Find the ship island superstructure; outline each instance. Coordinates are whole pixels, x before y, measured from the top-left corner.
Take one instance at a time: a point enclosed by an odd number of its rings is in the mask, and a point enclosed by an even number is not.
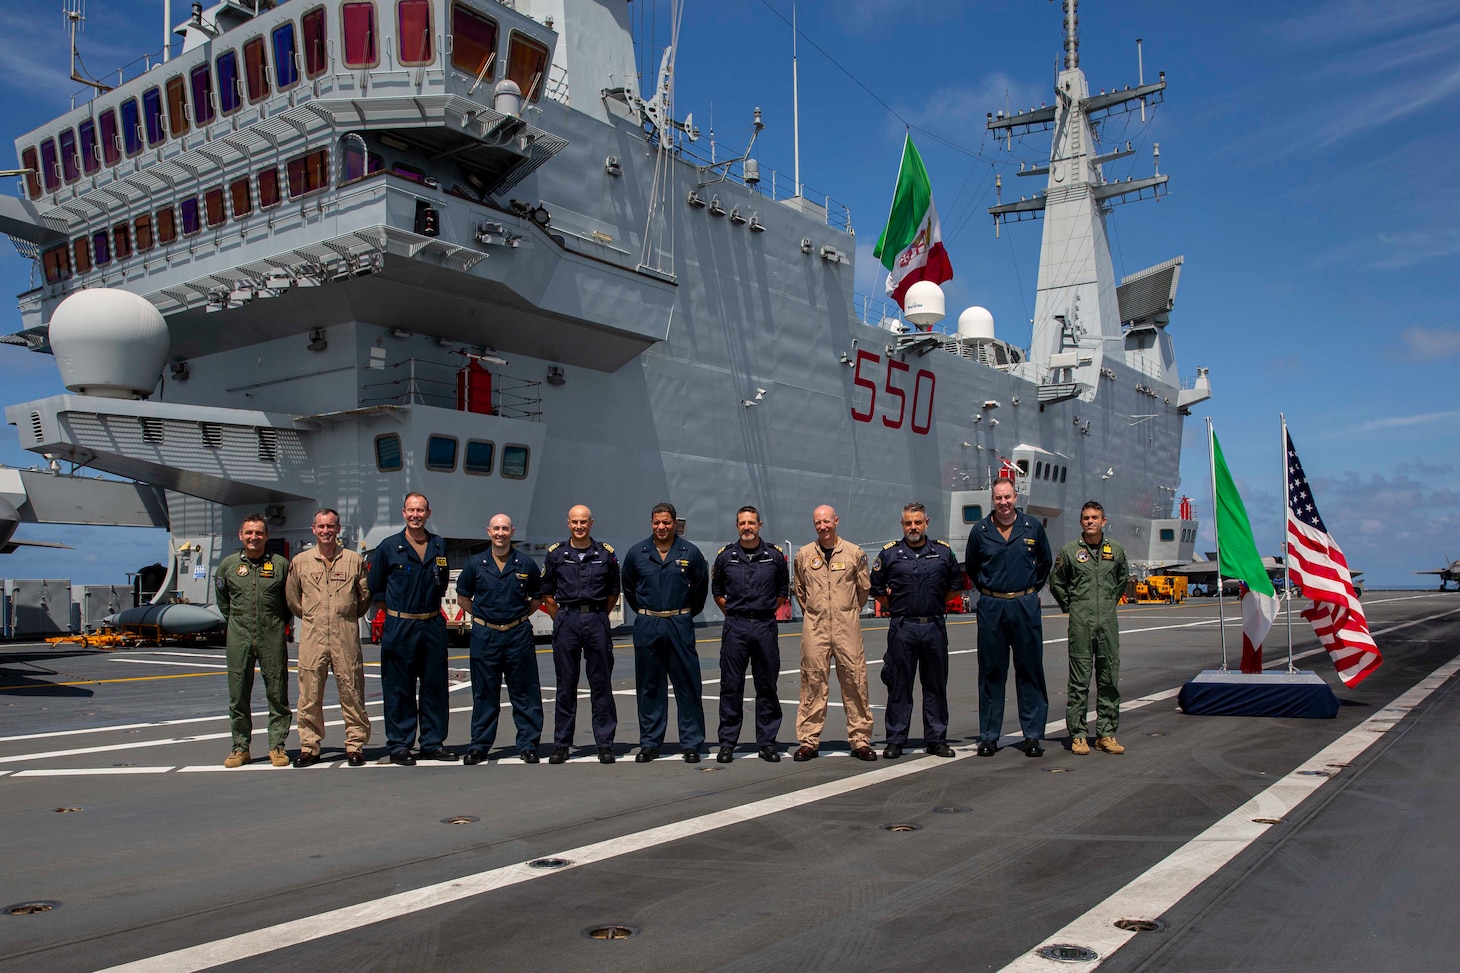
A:
[[[397,529],[406,492],[427,493],[455,566],[484,545],[487,518],[505,511],[530,552],[562,538],[568,506],[589,503],[599,537],[623,544],[643,537],[653,502],[674,502],[686,537],[710,552],[731,538],[736,507],[759,506],[770,538],[805,538],[814,506],[835,504],[846,536],[872,548],[895,536],[901,504],[918,499],[955,550],[989,507],[991,480],[1003,472],[1019,480],[1022,507],[1045,521],[1054,544],[1076,537],[1080,503],[1098,498],[1134,562],[1148,567],[1191,560],[1197,523],[1178,503],[1182,418],[1211,392],[1204,373],[1183,384],[1167,330],[1182,259],[1115,281],[1105,231],[1107,207],[1122,197],[1162,191],[1166,176],[1106,184],[1097,136],[1099,116],[1160,97],[1166,81],[1091,97],[1079,64],[1073,0],[1066,0],[1066,60],[1052,106],[989,119],[995,133],[1054,129],[1046,190],[991,209],[996,221],[1045,218],[1034,328],[1028,352],[995,338],[989,316],[965,312],[957,334],[885,326],[853,294],[851,214],[830,200],[784,190],[748,156],[718,163],[696,157],[691,125],[673,118],[671,55],[647,95],[639,92],[627,0],[290,0],[277,6],[228,0],[181,24],[182,52],[15,140],[25,190],[0,206],[0,226],[37,265],[37,286],[19,297],[23,329],[3,340],[56,355],[69,393],[6,408],[24,448],[73,466],[137,480],[161,502],[122,504],[171,532],[171,591],[184,600],[210,601],[208,581],[246,513],[263,511],[279,550],[307,545],[314,509],[337,508],[349,542],[367,551]]]

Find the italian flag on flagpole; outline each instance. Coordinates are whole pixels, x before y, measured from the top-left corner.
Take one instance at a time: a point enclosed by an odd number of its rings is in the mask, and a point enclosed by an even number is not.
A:
[[[1240,580],[1246,587],[1241,600],[1243,643],[1241,672],[1259,674],[1262,670],[1262,644],[1276,617],[1279,605],[1275,592],[1255,543],[1245,507],[1227,466],[1217,438],[1212,432],[1212,457],[1215,485],[1215,523],[1219,562],[1218,569],[1220,577]]]
[[[909,134],[906,138],[894,196],[887,223],[873,253],[888,270],[886,293],[902,307],[907,289],[915,282],[926,280],[938,284],[953,278],[953,271],[942,242],[939,222],[933,202],[929,177]]]

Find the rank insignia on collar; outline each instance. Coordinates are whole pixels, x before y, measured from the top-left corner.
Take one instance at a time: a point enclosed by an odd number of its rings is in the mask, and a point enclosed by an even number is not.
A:
[[[448,563],[447,558],[443,556],[438,556],[436,559],[436,563],[438,567],[446,567]]]

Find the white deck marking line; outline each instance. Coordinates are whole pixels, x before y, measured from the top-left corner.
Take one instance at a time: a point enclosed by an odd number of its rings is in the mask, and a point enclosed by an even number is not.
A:
[[[228,669],[227,664],[192,662],[183,662],[164,660],[147,659],[111,656],[108,661],[134,664],[172,666],[199,669]]]
[[[169,773],[175,768],[168,766],[149,766],[145,767],[76,768],[72,769],[41,769],[25,770],[14,772],[11,776],[16,778],[23,777],[99,776]]]
[[[1294,770],[1208,828],[1127,885],[1002,969],[1001,973],[1050,973],[1054,966],[1034,951],[1047,944],[1074,943],[1096,951],[1099,959],[1084,963],[1060,962],[1060,969],[1093,971],[1136,934],[1113,925],[1118,918],[1157,919],[1270,829],[1253,818],[1284,818],[1331,779],[1322,775],[1300,776],[1305,771],[1324,770],[1327,764],[1351,762],[1379,741],[1384,729],[1389,729],[1460,670],[1460,656],[1455,657],[1369,719],[1359,724]],[[1402,715],[1392,715],[1392,710],[1404,710]]]

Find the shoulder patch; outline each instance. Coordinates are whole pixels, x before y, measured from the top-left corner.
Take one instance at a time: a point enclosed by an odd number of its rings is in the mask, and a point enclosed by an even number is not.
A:
[[[562,545],[562,542],[556,542],[547,547],[547,552],[551,553],[557,549]]]
[[[897,541],[890,541],[884,545],[883,550],[889,549],[893,547],[897,544]]]
[[[610,544],[606,543],[600,543],[604,550],[611,554],[615,553],[614,548]]]
[[[717,555],[723,553],[730,548],[731,544],[726,544],[717,551]]]
[[[936,540],[935,542],[941,545],[946,548],[951,547],[948,543],[942,540]]]

